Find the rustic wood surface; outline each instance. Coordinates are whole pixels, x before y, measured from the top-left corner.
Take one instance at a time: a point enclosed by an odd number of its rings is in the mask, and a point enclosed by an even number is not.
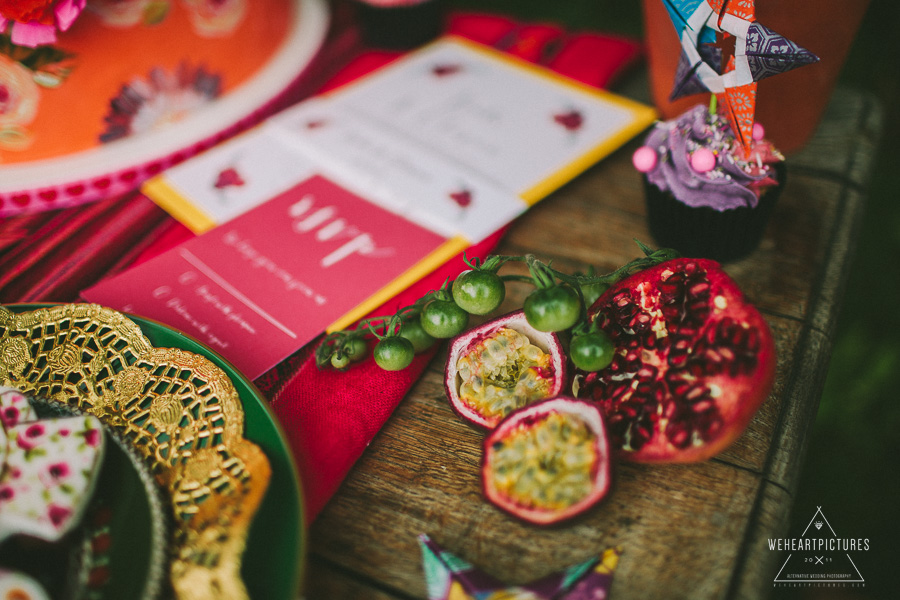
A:
[[[779,555],[768,551],[765,538],[783,536],[827,368],[838,309],[862,213],[870,165],[878,141],[881,113],[873,99],[848,90],[837,90],[818,133],[803,152],[789,157],[789,179],[760,248],[748,258],[725,267],[763,314],[774,332],[779,358],[775,388],[742,438],[720,456],[704,463],[682,466],[617,465],[613,490],[605,502],[570,524],[543,529],[525,525],[495,509],[481,497],[479,473],[482,434],[461,422],[450,409],[443,392],[443,351],[394,413],[310,530],[306,590],[308,600],[345,598],[383,600],[426,598],[417,534],[422,533],[493,575],[520,584],[586,559],[615,544],[624,549],[612,588],[612,598],[759,598],[771,589]],[[563,268],[610,270],[638,254],[632,238],[649,241],[640,180],[629,162],[636,140],[533,208],[514,224],[498,251],[509,254],[532,253]],[[506,302],[509,309],[520,306],[528,287],[515,285]]]

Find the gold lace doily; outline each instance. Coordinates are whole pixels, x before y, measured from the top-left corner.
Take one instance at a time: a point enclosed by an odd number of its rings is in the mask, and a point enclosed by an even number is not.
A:
[[[16,313],[0,306],[0,384],[17,387],[25,392],[96,416],[138,451],[168,497],[172,525],[170,579],[175,596],[182,599],[247,598],[247,592],[239,573],[250,523],[264,495],[272,471],[262,449],[244,438],[244,413],[237,391],[227,375],[205,357],[178,349],[154,347],[136,324],[121,313],[95,305],[69,304]]]

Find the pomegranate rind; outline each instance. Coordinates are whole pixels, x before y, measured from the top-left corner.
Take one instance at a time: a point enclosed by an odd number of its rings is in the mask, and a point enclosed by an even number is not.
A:
[[[491,417],[480,412],[460,398],[459,391],[461,382],[457,366],[459,358],[476,344],[501,328],[506,327],[525,335],[536,346],[551,356],[551,367],[553,372],[548,374],[552,379],[546,399],[560,394],[566,381],[566,361],[559,338],[555,333],[542,332],[529,325],[522,310],[518,310],[496,318],[457,336],[450,341],[447,362],[445,366],[445,390],[449,403],[456,414],[465,421],[479,428],[491,430],[505,417],[501,416]]]
[[[667,435],[666,429],[672,421],[664,418],[671,405],[685,406],[690,402],[676,393],[678,386],[668,384],[665,388],[668,395],[660,402],[659,417],[645,413],[640,417],[653,422],[652,437],[638,448],[630,448],[618,433],[624,424],[634,420],[634,405],[624,401],[633,396],[619,384],[611,384],[605,389],[599,387],[596,382],[605,378],[607,382],[614,376],[625,382],[626,371],[637,374],[640,369],[621,367],[633,357],[643,365],[658,370],[658,380],[665,380],[667,371],[674,371],[667,353],[670,349],[664,342],[651,349],[620,347],[624,339],[616,331],[614,324],[600,325],[616,342],[618,358],[608,368],[584,377],[579,397],[590,397],[604,409],[614,446],[621,447],[621,458],[637,462],[666,463],[685,463],[706,460],[725,450],[741,436],[773,387],[776,367],[776,354],[774,340],[768,324],[756,308],[747,302],[741,290],[715,260],[682,258],[671,260],[636,274],[617,283],[604,293],[589,310],[589,318],[594,321],[601,313],[614,314],[624,291],[629,291],[645,315],[658,314],[657,293],[661,282],[669,281],[672,273],[703,272],[709,285],[708,301],[704,306],[708,313],[694,340],[715,338],[717,328],[728,326],[753,338],[752,368],[747,372],[702,374],[695,377],[695,388],[700,385],[715,392],[710,399],[714,402],[718,420],[714,432],[706,439],[696,440],[687,447],[675,447]],[[662,329],[656,322],[648,327]],[[673,331],[682,324],[672,324]],[[635,390],[640,382],[634,382]]]
[[[556,396],[522,407],[509,415],[484,439],[481,472],[483,493],[489,502],[505,512],[529,523],[542,526],[557,524],[582,514],[604,499],[611,488],[612,474],[611,448],[602,410],[594,403],[566,396]],[[570,415],[578,418],[585,423],[592,434],[595,459],[591,468],[591,485],[588,494],[572,504],[562,509],[551,509],[519,503],[500,491],[495,485],[492,470],[496,443],[501,441],[522,426],[531,426],[552,414]]]

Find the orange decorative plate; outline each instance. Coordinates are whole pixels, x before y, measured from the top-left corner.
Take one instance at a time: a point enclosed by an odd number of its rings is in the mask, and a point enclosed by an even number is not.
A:
[[[8,34],[0,34],[0,216],[79,204],[135,188],[141,181],[249,126],[266,116],[286,95],[320,48],[327,29],[328,15],[326,0],[88,0],[87,8],[55,44],[34,49],[10,45]]]

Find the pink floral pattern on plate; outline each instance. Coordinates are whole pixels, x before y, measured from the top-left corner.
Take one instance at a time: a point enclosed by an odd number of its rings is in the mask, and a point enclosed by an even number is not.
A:
[[[10,535],[22,533],[51,541],[57,540],[79,522],[91,495],[104,451],[104,441],[100,421],[92,416],[63,417],[37,420],[27,398],[15,389],[2,387],[0,391],[0,412],[2,427],[0,434],[0,535],[0,542]]]

